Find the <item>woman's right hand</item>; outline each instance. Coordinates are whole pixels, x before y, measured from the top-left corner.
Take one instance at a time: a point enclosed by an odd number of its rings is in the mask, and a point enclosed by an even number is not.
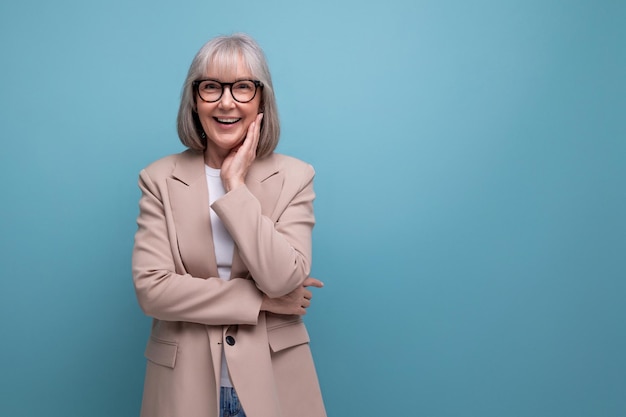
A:
[[[261,310],[271,312],[276,314],[293,315],[306,315],[306,309],[311,305],[312,292],[305,287],[311,287],[322,288],[324,283],[314,278],[309,277],[304,281],[302,285],[286,295],[276,298],[271,298],[266,295],[263,296],[263,300],[261,306]]]
[[[261,124],[264,113],[259,113],[254,121],[248,127],[246,136],[241,143],[232,149],[223,161],[221,168],[221,176],[226,192],[244,184],[248,170],[256,158],[256,153],[260,136]]]

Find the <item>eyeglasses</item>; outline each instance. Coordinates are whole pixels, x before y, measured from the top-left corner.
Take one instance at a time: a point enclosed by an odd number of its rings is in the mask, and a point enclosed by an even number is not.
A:
[[[229,87],[232,96],[234,100],[240,103],[246,103],[254,99],[258,88],[263,86],[263,82],[256,80],[241,80],[231,83],[224,83],[211,79],[206,79],[202,80],[197,80],[192,83],[193,87],[203,101],[211,103],[216,102],[222,97],[224,91],[224,87]]]

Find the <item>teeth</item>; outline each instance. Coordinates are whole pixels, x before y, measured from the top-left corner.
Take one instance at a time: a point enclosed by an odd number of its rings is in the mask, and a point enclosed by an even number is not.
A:
[[[216,118],[218,122],[223,123],[234,123],[240,120],[239,118],[226,118],[228,119],[222,118]]]

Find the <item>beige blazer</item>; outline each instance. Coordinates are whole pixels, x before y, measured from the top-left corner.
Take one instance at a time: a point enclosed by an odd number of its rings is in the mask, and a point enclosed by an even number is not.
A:
[[[188,151],[156,161],[140,172],[139,185],[142,192],[133,257],[133,277],[138,301],[144,312],[154,318],[145,354],[148,358],[141,416],[146,417],[218,417],[221,358],[224,349],[233,384],[248,417],[322,417],[326,415],[310,350],[308,333],[300,317],[271,314],[260,310],[263,292],[272,297],[287,294],[300,285],[309,274],[311,261],[311,234],[314,223],[313,206],[313,167],[296,159],[277,154],[255,161],[249,171],[245,186],[235,189],[213,203],[212,208],[219,216],[235,242],[231,280],[227,281],[218,278],[211,228],[208,193],[202,152]]]

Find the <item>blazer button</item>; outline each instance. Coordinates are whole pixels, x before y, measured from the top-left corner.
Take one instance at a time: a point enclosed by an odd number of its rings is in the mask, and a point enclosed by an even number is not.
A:
[[[230,336],[226,336],[225,340],[226,342],[229,346],[233,346],[235,345],[235,341],[234,337]]]

